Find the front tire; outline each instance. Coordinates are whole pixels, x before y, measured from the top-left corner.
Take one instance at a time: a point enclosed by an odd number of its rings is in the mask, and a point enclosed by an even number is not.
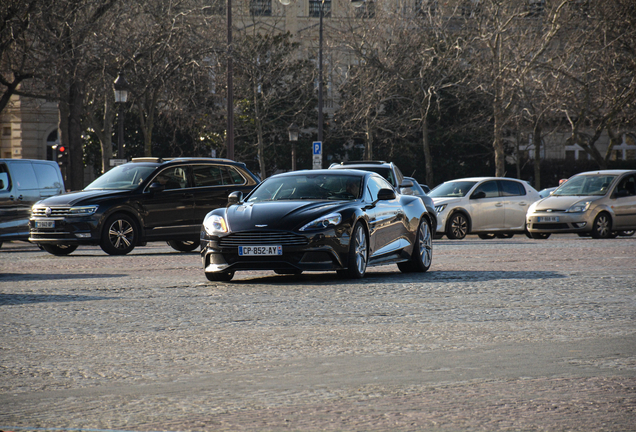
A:
[[[534,239],[545,239],[549,238],[551,234],[549,233],[531,233],[531,237]]]
[[[170,240],[166,243],[174,249],[180,252],[190,252],[196,249],[200,245],[200,241],[186,241],[174,240]]]
[[[464,239],[468,232],[468,221],[465,215],[461,213],[456,213],[451,216],[449,223],[448,221],[447,237],[450,239]]]
[[[56,256],[64,256],[68,255],[77,249],[78,245],[70,244],[41,244],[41,248],[47,252]]]
[[[229,281],[233,278],[234,274],[234,272],[206,272],[205,274],[207,279],[210,281]]]
[[[110,255],[125,255],[131,252],[134,248],[136,244],[138,236],[138,231],[136,223],[130,216],[121,213],[111,216],[105,223],[100,244],[103,251]]]
[[[428,271],[432,263],[432,257],[433,251],[431,230],[427,220],[423,219],[420,223],[416,236],[416,238],[410,260],[407,262],[398,263],[398,268],[403,272],[424,272]]]
[[[594,222],[592,227],[591,236],[596,239],[600,239],[609,238],[611,234],[611,218],[608,213],[602,212],[595,218]]]
[[[350,278],[355,279],[360,279],[365,275],[368,262],[368,236],[366,231],[362,224],[358,223],[354,226],[352,233],[350,246],[348,254],[348,258],[346,275]]]

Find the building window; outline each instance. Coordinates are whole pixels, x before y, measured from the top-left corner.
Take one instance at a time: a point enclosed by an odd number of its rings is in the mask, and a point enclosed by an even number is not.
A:
[[[526,7],[527,13],[526,17],[536,17],[541,16],[545,14],[545,10],[546,2],[545,0],[528,0]]]
[[[376,7],[375,2],[369,0],[364,2],[363,6],[356,8],[355,12],[356,14],[356,18],[361,18],[365,19],[370,18],[374,18],[376,13]]]
[[[309,0],[309,7],[308,16],[317,18],[320,17],[320,11],[321,7],[324,7],[323,12],[323,17],[331,17],[331,0],[324,0],[324,2],[320,0]]]
[[[11,136],[11,127],[9,126],[7,126],[2,128],[2,135],[5,136]]]
[[[272,11],[271,0],[250,0],[250,14],[253,16],[272,16]]]
[[[416,0],[415,5],[415,11],[418,16],[435,16],[437,12],[438,4],[437,0]]]

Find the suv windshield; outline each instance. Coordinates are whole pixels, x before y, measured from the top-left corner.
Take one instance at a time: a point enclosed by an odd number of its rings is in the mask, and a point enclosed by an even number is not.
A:
[[[337,200],[354,199],[359,198],[361,188],[361,184],[363,177],[359,176],[345,175],[316,175],[309,174],[305,175],[296,175],[292,176],[276,177],[265,180],[248,198],[246,202],[256,202],[282,200],[304,200],[327,199]]]
[[[110,170],[88,185],[84,190],[131,190],[137,188],[157,167],[151,166],[137,165],[139,164],[128,164],[120,165]]]
[[[464,197],[473,187],[476,183],[475,181],[453,181],[449,182],[446,182],[438,186],[431,191],[427,196],[434,197]]]
[[[615,179],[617,175],[579,175],[568,180],[552,193],[552,196],[589,196],[593,195],[600,196],[605,195],[609,189],[609,187]]]

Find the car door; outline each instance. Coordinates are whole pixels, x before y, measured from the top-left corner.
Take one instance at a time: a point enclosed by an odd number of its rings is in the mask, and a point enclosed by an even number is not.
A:
[[[16,232],[16,221],[18,217],[16,198],[15,194],[12,193],[13,187],[13,182],[7,164],[0,162],[0,243],[3,237],[8,237],[12,235]]]
[[[611,204],[615,214],[615,219],[613,225],[613,229],[634,229],[636,226],[636,174],[628,174],[618,181],[615,189],[612,194],[612,200]]]
[[[499,188],[497,180],[486,180],[479,184],[470,195],[469,202],[469,211],[471,219],[471,231],[475,232],[501,229],[504,225],[504,219],[505,211],[502,197],[500,197]]]
[[[192,169],[194,202],[195,202],[194,214],[195,220],[200,225],[207,214],[212,210],[226,206],[229,194],[234,191],[240,191],[246,194],[252,190],[253,185],[248,184],[248,180],[234,167],[230,165],[216,164],[193,164]]]
[[[198,235],[200,227],[194,218],[194,201],[188,166],[181,165],[166,168],[158,173],[149,184],[157,183],[165,185],[165,190],[154,192],[146,191],[143,195],[142,206],[145,212],[144,219],[147,238],[162,240],[182,236],[189,238]]]
[[[403,221],[405,217],[403,210],[398,198],[391,200],[378,200],[378,194],[381,189],[389,189],[393,190],[392,186],[385,180],[378,176],[371,176],[368,181],[368,192],[370,199],[373,203],[373,207],[368,212],[371,231],[370,245],[372,245],[371,256],[380,254],[392,251],[391,244],[397,241],[401,236],[403,229]]]
[[[514,230],[522,230],[524,226],[527,209],[530,204],[525,187],[519,182],[511,180],[499,180],[500,189],[504,206],[504,220],[502,228]]]

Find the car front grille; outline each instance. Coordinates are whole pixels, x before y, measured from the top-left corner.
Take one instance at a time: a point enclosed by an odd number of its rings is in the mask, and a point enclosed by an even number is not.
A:
[[[34,207],[32,210],[32,216],[37,217],[61,217],[69,215],[70,211],[70,207]],[[50,208],[50,214],[47,214],[47,209]]]
[[[533,230],[534,229],[567,229],[569,228],[568,224],[564,223],[536,223],[532,225]]]
[[[537,213],[542,213],[559,212],[565,212],[565,209],[544,209],[540,210],[538,209],[534,211]]]
[[[255,231],[249,232],[233,233],[220,239],[219,243],[221,247],[233,247],[245,245],[274,245],[297,246],[308,245],[308,240],[306,237],[292,233],[281,231]]]

